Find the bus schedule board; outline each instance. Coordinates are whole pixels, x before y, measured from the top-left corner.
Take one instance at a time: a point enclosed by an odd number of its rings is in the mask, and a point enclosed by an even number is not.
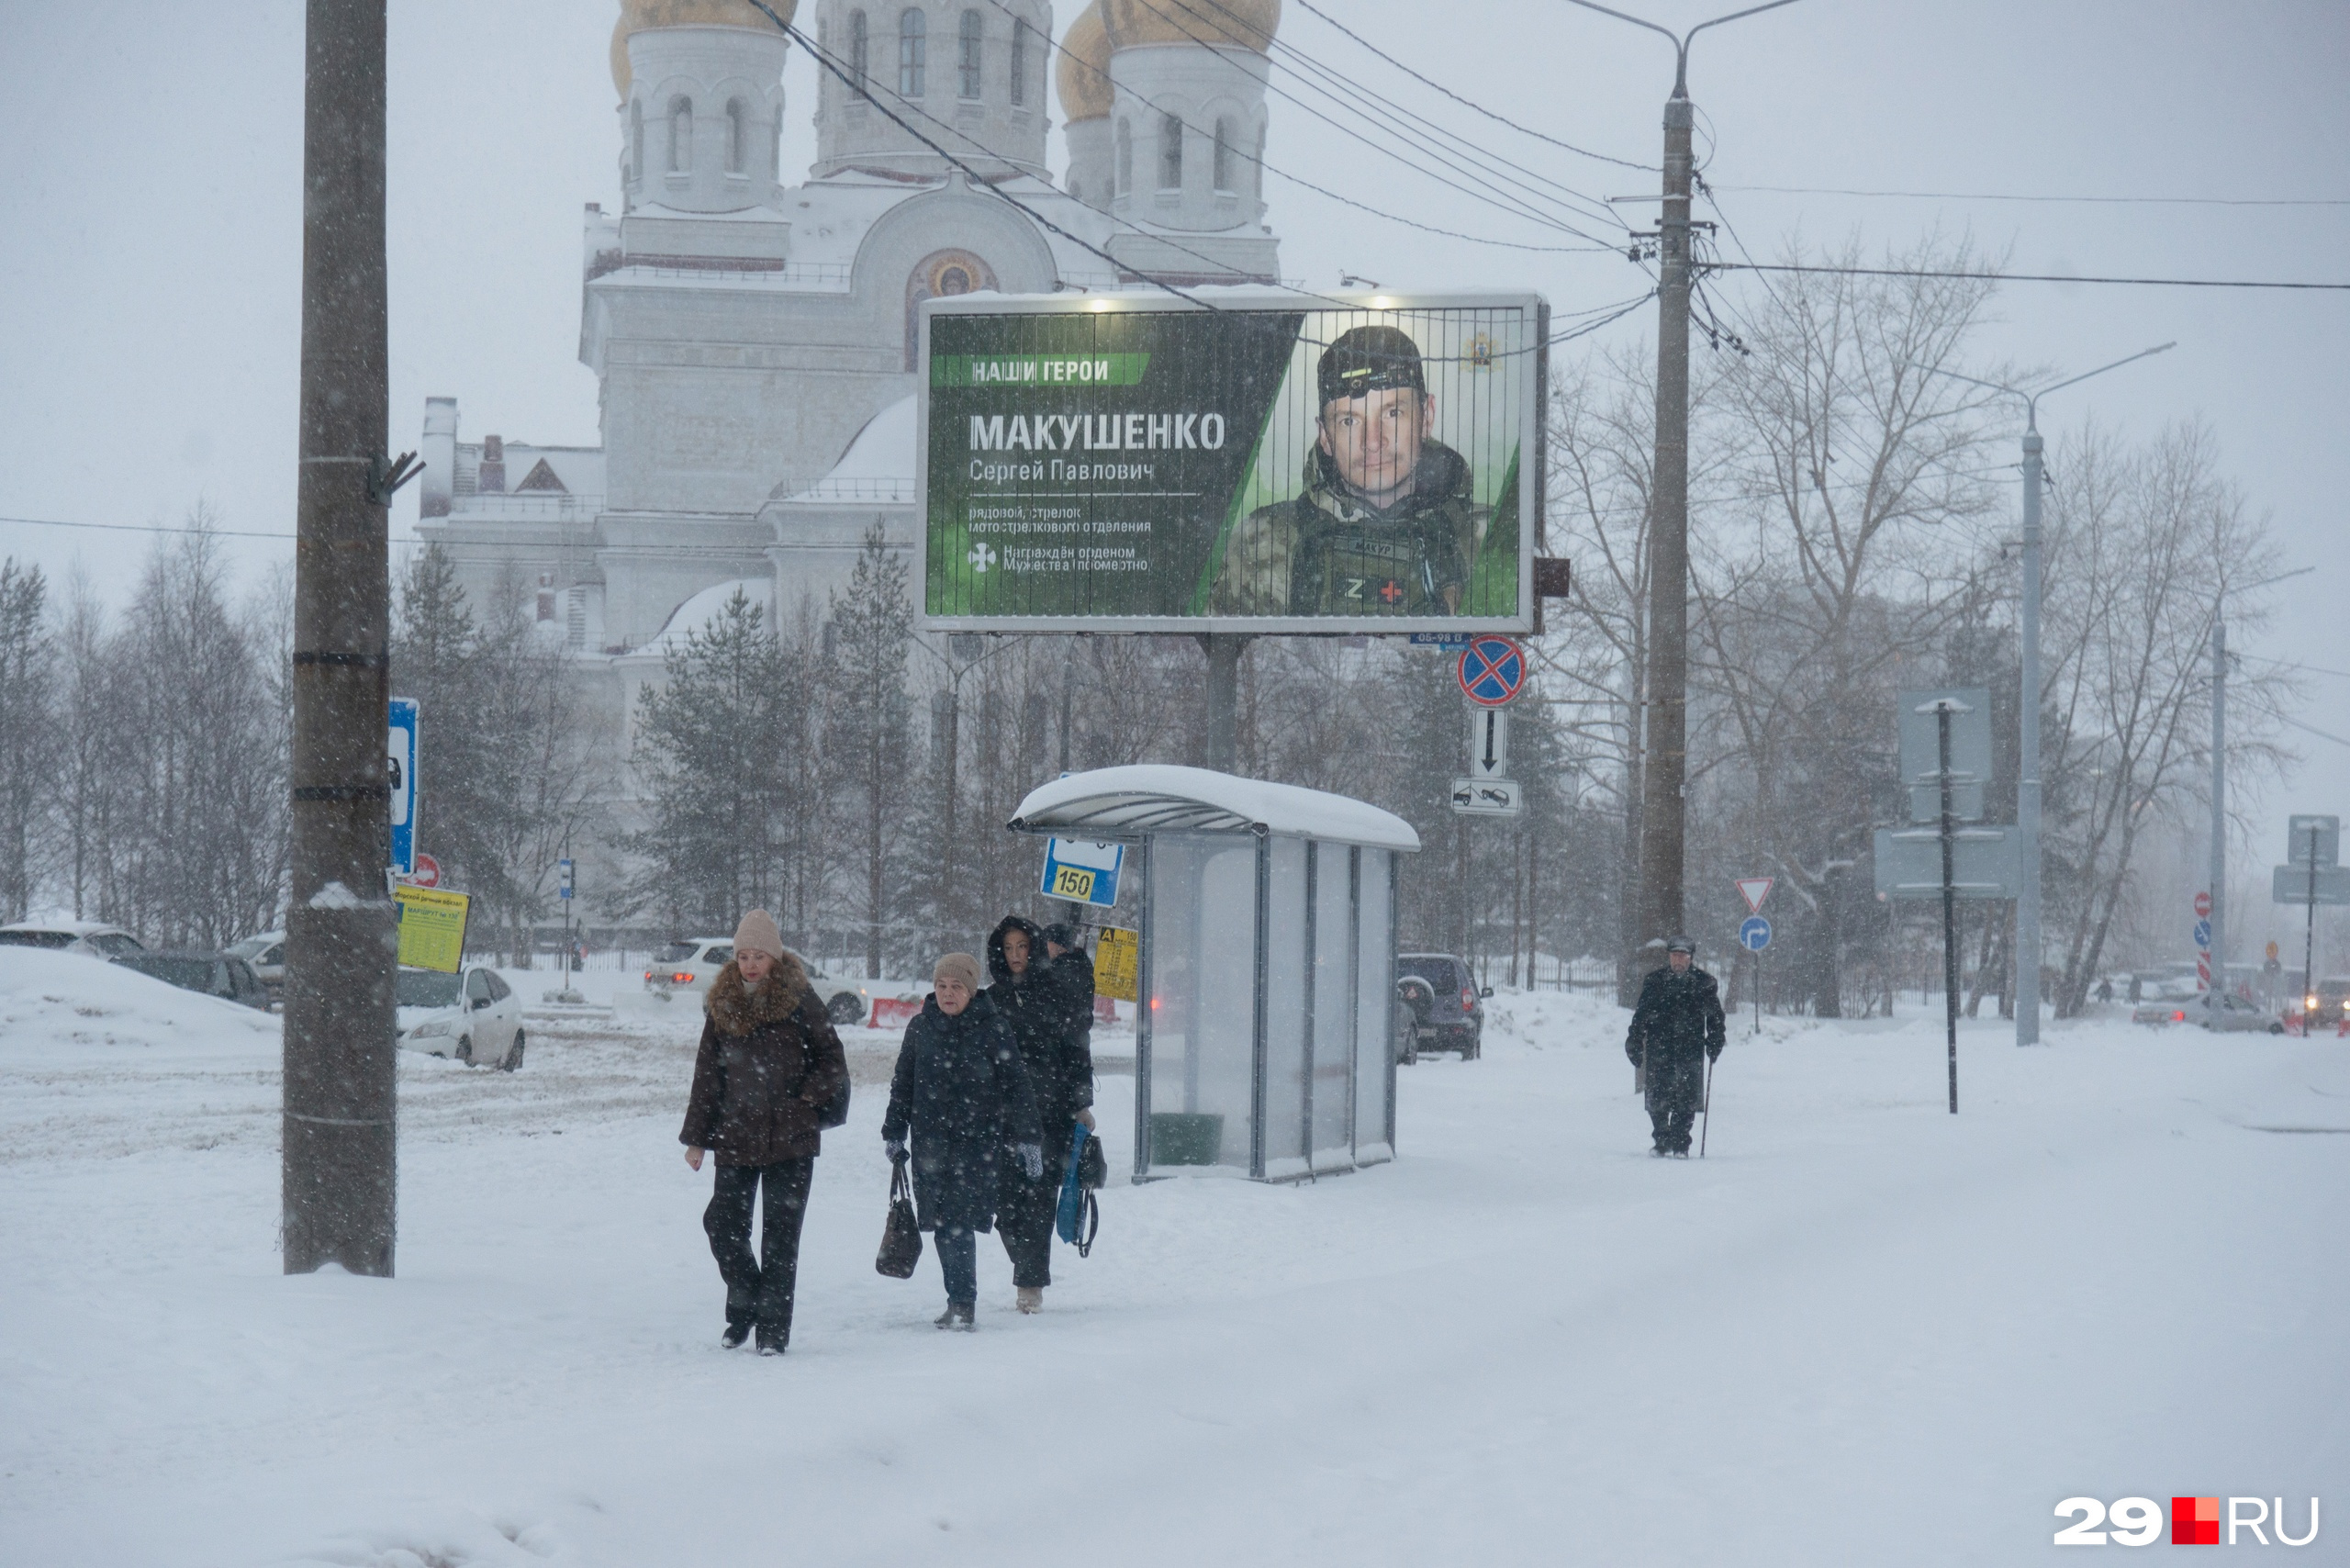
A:
[[[1535,519],[1539,515],[1548,308],[1537,295],[1323,297],[1268,288],[1201,290],[1206,308],[1167,296],[942,297],[923,304],[921,484],[925,516],[920,599],[925,628],[946,631],[1376,633],[1531,630]]]

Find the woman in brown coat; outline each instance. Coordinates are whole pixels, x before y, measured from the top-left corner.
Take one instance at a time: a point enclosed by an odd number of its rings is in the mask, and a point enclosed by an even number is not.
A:
[[[766,911],[755,909],[744,917],[735,935],[735,956],[711,984],[681,1139],[688,1166],[699,1171],[706,1152],[716,1157],[714,1192],[703,1225],[727,1290],[725,1346],[735,1349],[755,1331],[759,1354],[782,1354],[788,1344],[793,1310],[798,1248],[824,1111],[848,1081],[843,1047],[800,964],[784,950],[777,926]],[[749,1245],[753,1206],[764,1184],[766,1204],[759,1256],[755,1260]]]

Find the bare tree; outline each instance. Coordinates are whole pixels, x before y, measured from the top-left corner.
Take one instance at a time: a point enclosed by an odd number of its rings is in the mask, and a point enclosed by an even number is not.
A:
[[[2093,427],[2059,451],[2049,509],[2043,760],[2050,801],[2046,846],[2053,926],[2064,934],[2064,967],[2055,999],[2060,1017],[2077,1015],[2102,965],[2107,940],[2125,913],[2141,844],[2193,801],[2209,771],[2208,644],[2219,600],[2229,588],[2273,575],[2275,554],[2264,522],[2249,515],[2235,487],[2219,476],[2216,443],[2205,426],[2176,426],[2144,447],[2130,448]],[[2249,670],[2231,686],[2232,723],[2245,734],[2244,765],[2274,762],[2257,725],[2278,710],[2288,686],[2278,675]],[[2238,603],[2230,610],[2242,623],[2257,610]]]
[[[1852,896],[1853,873],[1866,865],[1869,829],[1891,771],[1886,742],[1892,697],[1915,653],[1932,644],[1954,606],[1974,542],[1965,525],[1989,510],[1993,497],[1983,480],[1986,431],[1967,386],[1933,374],[1960,356],[1992,292],[1977,275],[1869,277],[1841,270],[1794,275],[1751,320],[1747,355],[1730,361],[1722,375],[1715,437],[1733,452],[1742,493],[1708,507],[1695,572],[1694,674],[1708,699],[1700,711],[1712,763],[1736,768],[1721,823],[1739,854],[1766,859],[1810,916],[1792,933],[1812,1008],[1823,1017],[1842,1012],[1844,947],[1882,927]],[[1887,263],[1915,273],[1980,274],[1983,260],[1968,248],[1929,243]],[[1708,879],[1727,915],[1728,875]],[[1830,266],[1857,267],[1858,247],[1849,247]]]
[[[56,749],[54,725],[55,652],[49,635],[46,580],[37,566],[27,570],[12,558],[0,562],[0,922],[18,921],[28,913],[40,871],[42,829],[49,798],[50,760]]]
[[[912,775],[908,665],[912,635],[912,613],[904,559],[888,548],[878,526],[867,533],[846,592],[830,598],[835,644],[829,709],[830,752],[838,761],[842,811],[855,850],[848,884],[856,933],[868,979],[881,976],[888,938],[904,923],[902,854],[907,832],[906,788]]]

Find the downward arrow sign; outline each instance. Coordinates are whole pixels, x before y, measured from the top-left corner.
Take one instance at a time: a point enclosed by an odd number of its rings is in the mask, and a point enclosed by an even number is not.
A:
[[[1494,750],[1494,732],[1497,714],[1489,709],[1485,713],[1483,767],[1490,773],[1497,770],[1498,764]]]

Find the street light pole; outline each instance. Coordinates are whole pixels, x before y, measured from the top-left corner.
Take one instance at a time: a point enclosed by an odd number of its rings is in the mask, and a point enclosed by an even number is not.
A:
[[[2209,870],[2211,982],[2204,1002],[2215,1024],[2219,1001],[2226,992],[2226,923],[2225,707],[2226,654],[2223,591],[2216,607],[2210,650],[2212,663],[2210,830]]]
[[[1702,22],[1683,35],[1591,0],[1570,0],[1577,6],[1661,34],[1676,48],[1676,78],[1663,113],[1662,208],[1658,235],[1659,325],[1655,445],[1651,487],[1649,629],[1641,802],[1639,910],[1632,958],[1680,933],[1684,926],[1686,759],[1688,380],[1693,104],[1685,89],[1689,43],[1707,28],[1782,7],[1795,0],[1772,0]]]
[[[2020,1047],[2040,1044],[2040,971],[2042,950],[2041,878],[2042,804],[2040,710],[2041,696],[2040,614],[2042,606],[2043,441],[2036,426],[2037,401],[2047,395],[2177,346],[2174,340],[2033,392],[1964,375],[1935,365],[1931,372],[2025,400],[2028,422],[2022,439],[2022,602],[2020,611],[2018,831],[2020,864],[2017,904],[2016,1044]]]

